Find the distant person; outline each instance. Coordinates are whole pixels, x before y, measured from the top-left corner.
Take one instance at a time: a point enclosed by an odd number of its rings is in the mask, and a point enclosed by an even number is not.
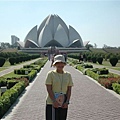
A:
[[[83,61],[86,62],[86,56],[87,55],[83,54]]]
[[[64,55],[65,61],[66,63],[67,61],[67,53],[62,54]]]
[[[54,55],[51,55],[51,67],[52,67],[54,60]]]
[[[79,63],[81,60],[81,54],[79,54]]]
[[[83,55],[81,53],[81,61],[83,61]]]
[[[65,60],[63,55],[56,55],[54,58],[53,66],[55,67],[55,70],[49,71],[47,75],[45,85],[46,83],[46,87],[48,94],[46,102],[46,120],[66,120],[67,118],[68,105],[70,100],[71,95],[71,91],[73,84],[71,76],[72,75],[68,72],[63,70],[63,69],[66,64]]]

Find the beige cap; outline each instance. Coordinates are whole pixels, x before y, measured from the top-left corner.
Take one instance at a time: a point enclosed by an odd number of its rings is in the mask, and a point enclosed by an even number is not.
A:
[[[57,62],[61,62],[65,64],[66,64],[65,59],[63,55],[56,55],[54,58],[53,67]]]

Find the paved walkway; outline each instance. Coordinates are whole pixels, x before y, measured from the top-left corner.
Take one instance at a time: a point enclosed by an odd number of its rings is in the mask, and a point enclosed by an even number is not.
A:
[[[102,87],[94,82],[94,81],[69,65],[67,65],[64,69],[70,72],[71,72],[74,84],[74,86],[72,90],[72,94],[68,112],[68,116],[67,120],[120,120],[120,99],[119,99]],[[45,120],[45,101],[47,92],[44,84],[45,82],[45,78],[48,71],[52,69],[54,69],[50,67],[50,62],[48,61],[40,72],[37,77],[27,88],[25,92],[24,92],[13,106],[3,118],[2,120]]]

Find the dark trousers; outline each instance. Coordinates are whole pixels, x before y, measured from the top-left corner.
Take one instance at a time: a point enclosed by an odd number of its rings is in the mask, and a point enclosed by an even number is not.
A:
[[[53,106],[51,105],[46,105],[46,120],[66,120],[67,118],[67,108],[59,108],[61,107],[57,108],[53,108]]]

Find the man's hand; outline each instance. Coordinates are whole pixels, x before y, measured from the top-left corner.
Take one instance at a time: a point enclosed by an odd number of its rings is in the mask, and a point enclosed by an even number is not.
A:
[[[58,108],[60,106],[58,102],[55,100],[53,103],[53,107],[56,108]]]
[[[64,103],[62,106],[62,108],[68,108],[68,103]]]

